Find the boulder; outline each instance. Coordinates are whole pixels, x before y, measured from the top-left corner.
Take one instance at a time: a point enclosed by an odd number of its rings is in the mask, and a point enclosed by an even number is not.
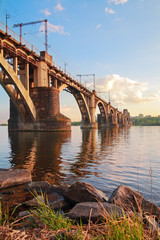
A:
[[[23,184],[29,182],[31,182],[32,181],[31,176],[31,172],[27,169],[10,169],[12,170],[4,171],[0,172],[0,189],[6,188],[9,187],[18,185]]]
[[[91,185],[85,182],[77,182],[73,184],[64,192],[64,197],[69,201],[72,203],[88,202],[92,202],[99,201],[103,202],[108,200],[108,198],[100,191],[95,188]]]
[[[66,201],[65,201],[63,196],[53,193],[52,194],[48,194],[46,197],[46,204],[50,204],[48,205],[56,211],[62,210],[66,210],[71,209],[71,208],[70,204]]]
[[[39,181],[37,182],[32,182],[28,183],[25,187],[25,190],[28,190],[32,192],[35,190],[37,193],[45,192],[46,193],[50,193],[51,191],[51,187],[53,186],[46,181]]]
[[[75,205],[67,215],[69,217],[72,219],[77,219],[77,220],[81,219],[83,221],[88,221],[89,219],[93,221],[97,221],[99,219],[103,217],[108,216],[108,214],[112,217],[120,217],[124,216],[122,209],[114,204],[111,204],[107,202],[100,203],[94,202],[82,202],[84,203],[79,203]]]
[[[63,210],[67,210],[71,208],[70,204],[66,201],[64,199],[60,199],[56,201],[51,203],[49,201],[49,203],[51,207],[52,208],[56,211]]]
[[[51,190],[53,192],[63,196],[65,191],[67,191],[67,189],[71,186],[67,184],[62,184],[64,185],[52,185]]]
[[[21,218],[28,216],[30,216],[29,212],[27,211],[22,211],[18,213],[18,217]]]
[[[63,195],[66,189],[68,189],[69,186],[65,184],[66,185],[52,185],[46,181],[40,181],[36,182],[32,182],[28,183],[25,187],[25,191],[26,190],[32,191],[31,192],[35,190],[37,193],[41,193],[41,192],[49,194],[50,193],[56,193],[62,195]]]
[[[44,203],[44,198],[40,195],[39,195],[34,198],[23,203],[21,204],[24,205],[25,205],[29,207],[35,207],[40,205],[40,203]]]
[[[119,206],[123,207],[123,209],[127,210],[129,209],[133,211],[137,211],[137,212],[141,211],[144,213],[148,213],[154,215],[156,215],[159,219],[160,217],[160,208],[147,200],[142,196],[141,195],[130,188],[126,186],[122,185],[119,186],[119,187],[114,190],[112,194],[109,198],[108,202],[111,203],[115,204]]]

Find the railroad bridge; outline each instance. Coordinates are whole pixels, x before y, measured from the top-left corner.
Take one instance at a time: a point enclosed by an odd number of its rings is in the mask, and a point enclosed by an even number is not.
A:
[[[97,123],[95,120],[95,113],[97,105],[100,111],[99,122],[100,127],[120,126],[118,125],[127,126],[131,125],[130,115],[127,109],[123,110],[123,113],[97,95],[95,90],[91,91],[72,77],[72,76],[64,71],[53,62],[52,56],[45,51],[40,52],[27,42],[19,37],[16,33],[9,29],[5,30],[7,28],[0,22],[0,83],[10,98],[10,118],[8,121],[9,130],[34,131],[65,131],[71,129],[71,120],[67,117],[60,113],[60,107],[59,96],[60,92],[66,89],[75,97],[81,113],[82,119],[82,128],[97,128]]]

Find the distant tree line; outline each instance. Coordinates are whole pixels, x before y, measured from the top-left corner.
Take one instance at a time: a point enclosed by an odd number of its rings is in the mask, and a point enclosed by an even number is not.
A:
[[[79,126],[81,123],[81,121],[75,121],[70,123],[72,124],[70,125],[75,126]]]
[[[132,119],[133,123],[133,125],[138,126],[160,126],[160,117],[153,117],[149,118],[143,117],[145,118],[140,118]]]

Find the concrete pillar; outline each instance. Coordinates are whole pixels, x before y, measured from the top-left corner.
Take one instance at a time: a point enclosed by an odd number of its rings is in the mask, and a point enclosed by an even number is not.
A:
[[[13,59],[13,69],[17,75],[18,73],[18,58],[15,56]]]
[[[51,76],[49,74],[48,79],[48,87],[51,87]]]
[[[3,52],[3,48],[0,48],[0,54],[2,54],[3,56],[4,50]]]
[[[95,113],[96,109],[95,98],[95,91],[94,91],[91,96],[89,104],[89,109],[91,118],[91,122],[89,127],[92,128],[97,128],[98,126],[97,122],[95,120]]]
[[[96,112],[95,103],[95,96],[93,93],[91,96],[89,109],[90,109],[91,123],[91,124],[95,123],[95,110]]]
[[[29,63],[25,63],[24,66],[24,70],[21,70],[19,71],[20,79],[22,83],[28,92],[29,90]]]
[[[48,87],[48,67],[46,62],[42,60],[43,61],[39,61],[38,64],[37,80],[35,82],[35,87]]]
[[[53,87],[57,88],[57,79],[54,78],[52,82],[53,86]]]
[[[37,82],[38,76],[37,77],[38,72],[37,74],[38,70],[36,66],[33,70],[33,82],[35,87]]]
[[[114,123],[117,124],[117,110],[116,108],[114,115]]]

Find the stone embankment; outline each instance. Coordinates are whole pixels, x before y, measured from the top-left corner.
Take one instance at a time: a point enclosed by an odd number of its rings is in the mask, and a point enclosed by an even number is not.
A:
[[[0,171],[0,195],[2,200],[6,193],[12,195],[12,192],[16,193],[16,187],[14,187],[14,191],[10,190],[7,193],[7,189],[16,185],[17,186],[22,184],[24,191],[31,195],[29,201],[26,196],[25,201],[21,202],[19,212],[17,213],[19,217],[25,217],[28,213],[25,209],[31,209],[39,204],[40,200],[42,203],[43,201],[50,205],[56,211],[67,211],[67,216],[73,219],[79,220],[80,218],[83,222],[87,222],[89,220],[96,221],[102,217],[103,217],[104,211],[107,215],[120,217],[126,214],[134,213],[143,215],[145,220],[154,228],[159,231],[158,224],[160,217],[160,208],[153,203],[148,201],[141,195],[130,188],[126,186],[121,185],[116,188],[108,199],[106,195],[95,188],[91,185],[85,182],[76,182],[70,186],[66,185],[60,186],[52,185],[47,182],[43,181],[37,182],[32,182],[31,174],[28,170],[24,169],[16,169],[14,170]]]

